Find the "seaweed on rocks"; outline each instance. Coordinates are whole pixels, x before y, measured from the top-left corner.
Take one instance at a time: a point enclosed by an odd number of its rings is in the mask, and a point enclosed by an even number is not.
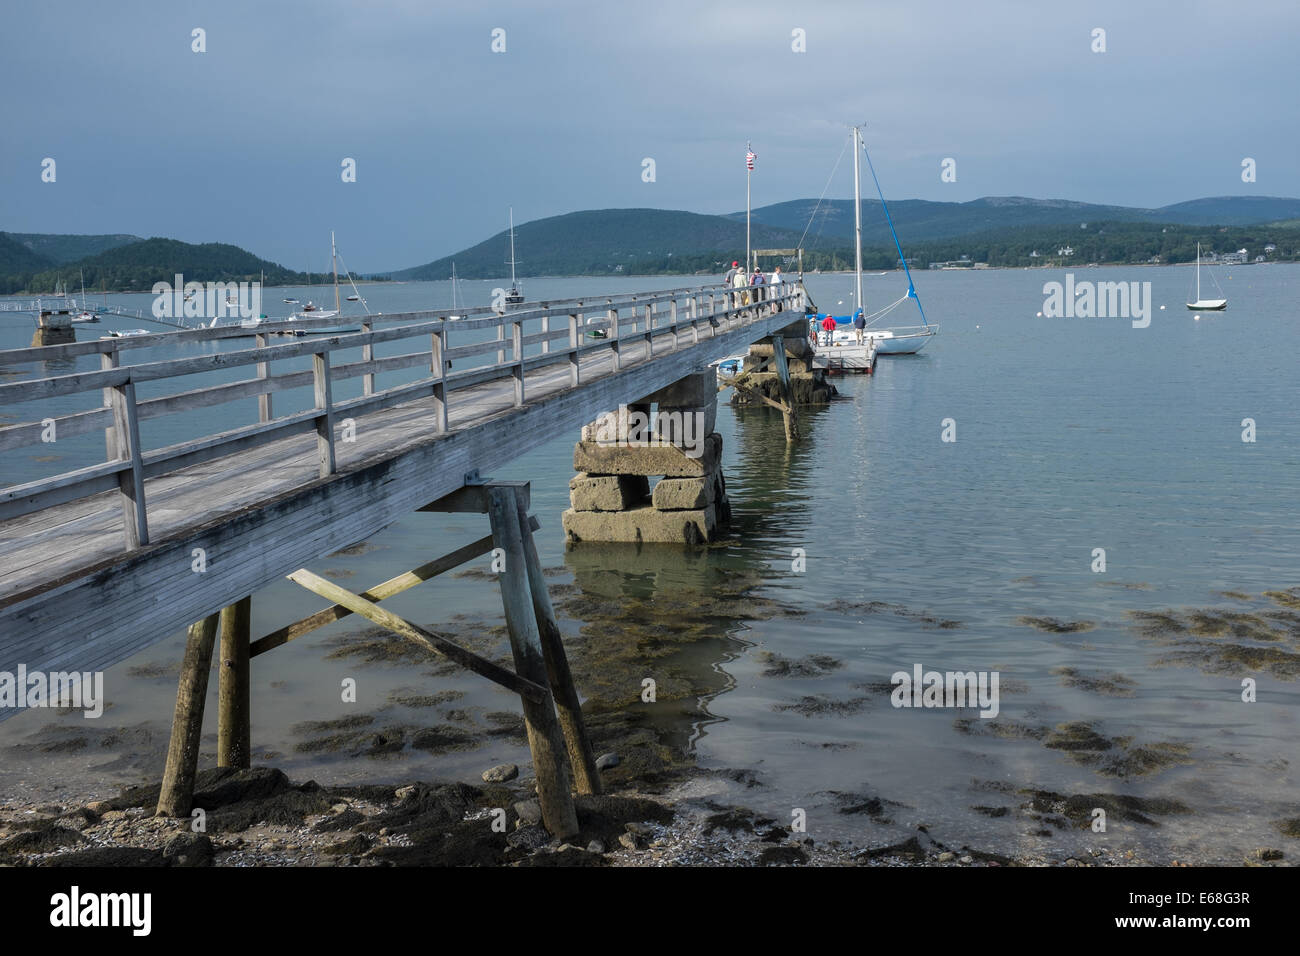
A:
[[[1064,686],[1077,688],[1104,696],[1121,697],[1134,697],[1135,681],[1119,673],[1104,675],[1083,673],[1072,667],[1057,667],[1052,670],[1053,674],[1058,676]]]
[[[761,651],[756,656],[756,661],[762,665],[762,677],[794,677],[798,678],[823,676],[844,666],[844,662],[827,654],[811,654],[799,659],[791,659],[769,651]]]
[[[1077,828],[1089,828],[1093,822],[1095,809],[1103,809],[1110,820],[1128,821],[1154,827],[1160,824],[1152,817],[1189,814],[1194,812],[1180,801],[1169,798],[1100,793],[1065,795],[1051,791],[1035,789],[1023,789],[1018,792],[1030,798],[1021,808],[1037,815],[1064,818]]]
[[[1067,621],[1052,617],[1020,616],[1015,623],[1025,626],[1032,627],[1043,632],[1063,634],[1086,632],[1095,629],[1095,623],[1087,620]]]

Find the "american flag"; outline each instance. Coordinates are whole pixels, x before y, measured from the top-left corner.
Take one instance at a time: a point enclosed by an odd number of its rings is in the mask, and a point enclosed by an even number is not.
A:
[[[748,170],[752,171],[754,168],[754,162],[756,155],[752,150],[748,150],[746,156],[746,165]]]

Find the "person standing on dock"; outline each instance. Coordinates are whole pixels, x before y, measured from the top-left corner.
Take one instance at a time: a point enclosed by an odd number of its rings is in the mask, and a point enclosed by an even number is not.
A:
[[[766,277],[762,271],[755,267],[754,271],[750,279],[750,284],[753,288],[753,301],[757,303],[762,301],[764,297],[764,287],[766,283]]]
[[[732,282],[733,288],[737,290],[734,294],[733,308],[738,308],[742,305],[748,304],[748,297],[746,293],[740,290],[746,289],[748,284],[745,271],[738,268],[735,271]]]
[[[853,324],[855,329],[856,343],[860,346],[864,341],[864,332],[866,325],[865,317],[860,309],[855,315]]]
[[[780,287],[783,280],[781,274],[780,267],[776,266],[774,269],[769,281],[771,289],[771,296],[773,300],[779,299],[782,291]],[[783,310],[783,307],[779,302],[776,307],[778,311]]]
[[[836,325],[835,319],[828,313],[822,323],[823,337],[823,344],[828,346],[832,344],[833,335]]]
[[[730,288],[734,287],[734,281],[735,275],[738,270],[738,261],[733,261],[730,268],[726,273],[723,282],[724,286]]]

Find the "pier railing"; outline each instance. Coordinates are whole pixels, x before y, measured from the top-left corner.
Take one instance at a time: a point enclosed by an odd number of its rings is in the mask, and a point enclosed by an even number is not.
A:
[[[649,360],[662,340],[677,350],[682,331],[692,336],[686,347],[755,318],[755,306],[739,300],[745,293],[716,286],[645,294],[540,302],[501,314],[485,308],[274,321],[0,351],[0,368],[100,355],[101,369],[37,377],[0,384],[0,408],[99,390],[103,404],[89,410],[38,418],[0,428],[0,453],[41,442],[48,428],[61,437],[105,430],[107,461],[0,489],[0,521],[115,489],[120,493],[127,550],[150,542],[144,482],[229,454],[303,433],[315,432],[320,477],[336,472],[336,424],[344,419],[431,396],[435,433],[446,433],[448,406],[454,392],[493,381],[511,381],[515,406],[526,404],[526,373],[551,366],[567,367],[569,387],[579,387],[583,376],[582,359],[594,353],[610,353],[614,374],[623,366],[622,348],[630,341],[648,343],[642,361]],[[258,399],[258,421],[151,450],[141,448],[140,421],[253,397]],[[134,364],[122,363],[133,349],[210,342],[255,335],[257,347]],[[232,368],[253,368],[254,376],[140,400],[136,385]],[[284,390],[312,387],[314,404],[303,412],[274,416],[273,395]],[[798,309],[805,300],[801,283],[789,282],[778,290],[768,289],[762,305]],[[361,332],[324,335],[283,344],[269,344],[273,335],[298,335],[337,326],[341,320],[360,323]],[[429,369],[420,379],[377,389],[375,375],[411,368]],[[384,358],[374,355],[376,345],[415,339],[428,347]],[[360,377],[363,394],[346,400],[334,399],[334,383]],[[454,361],[495,354],[495,361],[452,372]],[[484,329],[495,336],[454,346],[449,339]],[[298,359],[307,367],[272,373],[271,363]],[[361,361],[335,363],[335,353],[361,348]],[[540,332],[526,332],[529,322],[540,324]]]

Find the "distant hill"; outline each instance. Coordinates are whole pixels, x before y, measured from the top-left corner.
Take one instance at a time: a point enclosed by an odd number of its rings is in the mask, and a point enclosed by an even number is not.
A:
[[[1012,260],[1022,241],[1047,243],[1049,234],[1065,245],[1079,231],[1105,223],[1113,229],[1121,223],[1232,227],[1300,217],[1300,199],[1249,196],[1207,198],[1151,209],[1018,197],[987,197],[963,203],[899,200],[890,203],[890,211],[908,256],[924,247],[940,261],[954,239],[979,236],[979,244],[993,244]],[[516,225],[518,275],[718,272],[720,265],[744,256],[744,212],[718,216],[654,209],[610,209],[578,212]],[[841,268],[853,234],[852,200],[823,200],[810,227],[816,200],[796,200],[761,207],[753,211],[753,247],[795,247],[803,239],[806,264],[816,260],[824,268]],[[457,274],[471,279],[508,277],[508,233],[502,232],[477,245],[429,263],[391,273],[395,279],[446,279],[454,260]],[[876,262],[885,254],[896,260],[888,226],[879,201],[863,201],[863,242]],[[1181,247],[1151,240],[1149,231],[1123,234],[1136,243],[1132,256],[1108,242],[1096,247],[1118,261],[1144,261],[1157,254],[1181,255]],[[1152,249],[1136,260],[1139,250]]]
[[[1157,211],[1161,217],[1160,221],[1199,225],[1250,225],[1300,217],[1300,199],[1272,197],[1234,196],[1205,198],[1183,202],[1163,207]]]
[[[141,237],[125,234],[99,235],[22,234],[9,232],[10,237],[30,250],[57,265],[72,263],[98,254],[113,248],[141,241]]]
[[[193,244],[165,238],[151,238],[113,247],[96,255],[52,267],[46,259],[34,270],[0,271],[0,293],[25,292],[40,294],[54,291],[58,282],[63,281],[71,292],[81,284],[83,274],[87,290],[106,288],[117,291],[149,291],[157,281],[172,281],[178,272],[188,281],[258,281],[264,271],[267,284],[305,284],[307,276],[258,257],[237,246],[218,243]],[[0,257],[5,253],[0,245]]]
[[[1300,199],[1243,196],[1199,199],[1155,209],[1102,205],[1060,200],[1042,200],[1019,197],[987,197],[963,203],[899,200],[889,202],[890,213],[904,244],[1010,228],[1104,221],[1158,222],[1198,225],[1244,225],[1300,217]],[[804,246],[812,246],[817,239],[852,239],[854,221],[852,200],[823,200],[819,208],[815,199],[789,201],[753,209],[752,220],[802,233],[817,209]],[[863,200],[863,243],[891,242],[888,225],[878,200]],[[728,218],[744,222],[745,212],[729,213]]]
[[[54,264],[52,260],[33,251],[26,245],[17,240],[12,234],[0,232],[0,276],[33,272],[49,268]]]
[[[515,227],[515,241],[519,275],[606,274],[631,271],[630,264],[652,262],[670,266],[674,258],[713,253],[743,258],[745,243],[745,224],[728,218],[680,211],[635,208],[582,211],[533,221]],[[458,276],[468,278],[496,278],[509,275],[509,232],[502,232],[470,248],[426,264],[392,273],[392,278],[418,280],[449,278],[453,260]],[[800,233],[759,223],[753,230],[753,242],[756,247],[794,246]]]

